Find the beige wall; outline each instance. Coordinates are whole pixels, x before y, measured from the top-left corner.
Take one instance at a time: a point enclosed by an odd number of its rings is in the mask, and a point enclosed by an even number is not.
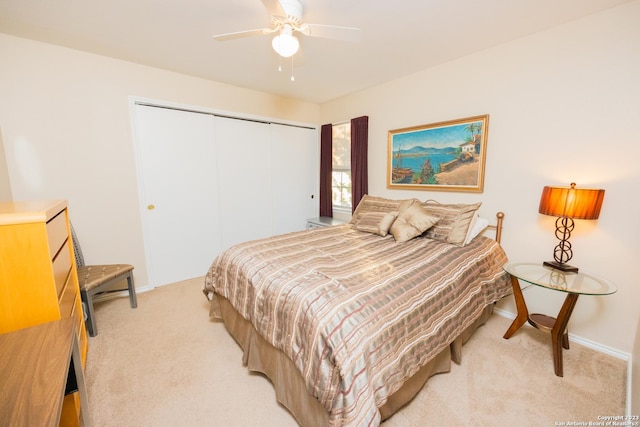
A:
[[[640,27],[637,23],[640,16],[640,1],[636,2],[494,48],[322,105],[322,123],[338,122],[362,115],[369,115],[369,188],[371,194],[395,198],[414,197],[451,202],[483,201],[481,213],[488,217],[500,209],[506,213],[503,245],[511,260],[550,260],[555,243],[554,219],[536,213],[543,185],[567,185],[573,181],[584,187],[593,186],[607,189],[599,221],[578,221],[571,241],[574,245],[573,264],[613,280],[620,290],[612,296],[580,296],[570,326],[570,333],[626,353],[631,353],[640,307],[640,261],[640,197],[640,142],[638,136],[638,119],[640,115]],[[388,130],[482,114],[490,114],[485,182],[483,194],[389,190],[385,187]],[[562,293],[534,288],[524,291],[531,311],[556,315],[564,297]],[[500,307],[515,314],[510,296]]]
[[[218,111],[239,112],[246,115],[275,118],[288,121],[314,124],[318,122],[319,106],[121,61],[0,34],[0,123],[14,199],[69,199],[71,217],[80,238],[87,262],[127,262],[136,266],[137,287],[146,286],[146,273],[129,102],[132,96],[202,107]]]
[[[2,137],[2,131],[0,127],[0,201],[9,201],[13,200],[10,183],[10,181],[4,148]]]

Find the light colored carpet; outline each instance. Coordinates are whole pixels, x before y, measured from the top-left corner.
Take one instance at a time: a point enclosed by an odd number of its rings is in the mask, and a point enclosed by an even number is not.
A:
[[[241,350],[226,331],[223,325],[209,320],[207,302],[201,291],[202,277],[158,288],[138,295],[138,308],[130,309],[127,298],[116,298],[96,304],[98,336],[90,339],[86,375],[92,422],[94,426],[298,426],[292,416],[276,402],[271,383],[262,375],[249,373],[241,362]],[[384,423],[382,427],[429,426],[555,426],[561,423],[598,421],[598,416],[624,415],[625,402],[626,362],[573,343],[570,350],[564,350],[564,378],[554,375],[549,335],[530,327],[524,327],[508,340],[501,338],[511,321],[495,314],[464,346],[462,365],[453,364],[451,373],[433,376],[412,402]]]

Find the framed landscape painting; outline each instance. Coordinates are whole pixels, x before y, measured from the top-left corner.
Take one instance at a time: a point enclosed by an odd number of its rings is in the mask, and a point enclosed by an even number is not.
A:
[[[483,192],[489,114],[461,119],[388,131],[387,188],[396,189]]]

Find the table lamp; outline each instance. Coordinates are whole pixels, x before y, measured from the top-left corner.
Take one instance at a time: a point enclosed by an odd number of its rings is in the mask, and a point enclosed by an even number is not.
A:
[[[574,219],[582,219],[593,220],[598,219],[604,196],[605,190],[601,189],[577,189],[575,183],[571,183],[569,187],[558,187],[544,186],[539,205],[539,213],[546,215],[558,217],[556,221],[556,236],[560,241],[554,249],[554,261],[545,261],[543,265],[567,272],[578,272],[578,268],[567,264],[573,255],[571,244],[569,239],[574,227]]]

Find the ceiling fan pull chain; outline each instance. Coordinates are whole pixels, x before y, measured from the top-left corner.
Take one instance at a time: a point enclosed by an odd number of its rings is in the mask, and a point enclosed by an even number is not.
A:
[[[294,76],[294,72],[293,55],[291,58],[291,77],[290,81],[294,82],[295,80]]]

